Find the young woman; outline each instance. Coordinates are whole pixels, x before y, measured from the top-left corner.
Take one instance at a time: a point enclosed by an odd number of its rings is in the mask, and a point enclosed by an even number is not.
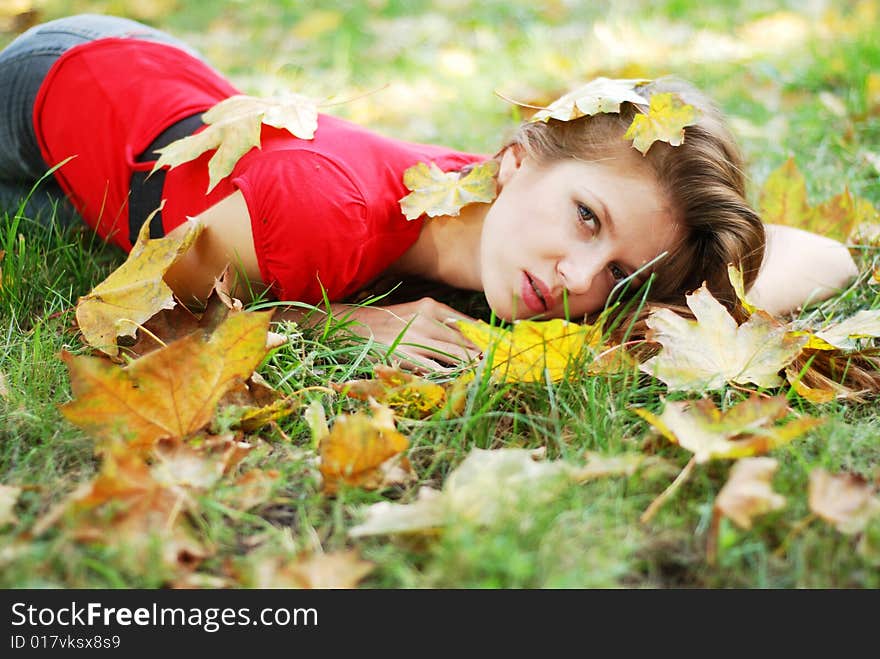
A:
[[[619,111],[575,120],[525,123],[513,139],[498,152],[497,196],[492,202],[466,205],[457,216],[406,221],[397,202],[409,192],[402,183],[404,170],[419,162],[433,162],[445,171],[465,169],[489,156],[390,139],[331,116],[321,115],[313,140],[298,139],[285,131],[263,125],[260,149],[251,149],[209,194],[206,162],[211,154],[149,177],[158,149],[201,128],[200,114],[239,91],[183,44],[147,26],[115,17],[83,15],[65,18],[30,29],[0,53],[0,176],[5,189],[27,189],[49,168],[64,162],[53,175],[78,213],[104,238],[129,250],[148,214],[166,201],[149,228],[152,237],[162,236],[193,216],[207,227],[194,246],[165,277],[183,302],[205,299],[217,274],[229,262],[239,265],[255,291],[269,286],[276,298],[319,304],[325,293],[337,306],[379,276],[420,277],[458,288],[484,291],[491,309],[502,319],[567,317],[578,319],[601,310],[612,293],[624,285],[632,292],[653,273],[649,297],[656,304],[682,305],[685,294],[704,282],[731,309],[737,304],[727,281],[727,263],[738,263],[755,299],[777,314],[829,294],[857,273],[846,249],[839,243],[789,228],[765,227],[746,201],[742,160],[717,111],[705,97],[684,83],[660,79],[638,90],[645,97],[669,91],[700,110],[699,122],[686,128],[682,146],[655,142],[644,156],[622,135],[643,106],[624,102]],[[463,315],[449,307],[426,298],[417,302],[353,310],[361,332],[389,345],[407,328],[398,352],[423,365],[454,364],[471,347],[448,321]]]

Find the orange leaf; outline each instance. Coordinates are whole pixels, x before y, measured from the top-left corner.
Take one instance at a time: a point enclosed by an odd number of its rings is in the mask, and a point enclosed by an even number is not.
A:
[[[182,437],[197,431],[210,421],[218,400],[239,380],[248,378],[266,353],[265,343],[271,312],[247,313],[230,315],[206,341],[201,333],[192,334],[121,368],[99,358],[74,356],[66,352],[61,355],[70,371],[72,389],[76,398],[60,408],[67,419],[101,440],[121,438],[140,449],[148,449],[161,437]]]
[[[772,490],[772,478],[779,465],[775,459],[764,457],[742,458],[733,465],[727,482],[716,497],[715,507],[732,520],[743,529],[751,529],[753,517],[781,508],[785,505],[786,499]]]
[[[861,532],[872,518],[880,514],[880,501],[873,489],[863,478],[851,473],[832,474],[821,468],[815,468],[810,472],[809,483],[809,506],[812,512],[833,525],[842,533],[851,535]]]

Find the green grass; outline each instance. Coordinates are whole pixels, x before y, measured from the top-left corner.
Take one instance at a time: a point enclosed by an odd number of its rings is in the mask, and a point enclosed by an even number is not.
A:
[[[590,75],[683,75],[705,88],[731,116],[749,161],[753,200],[766,176],[792,154],[806,176],[812,203],[849,189],[880,206],[880,174],[864,156],[880,149],[880,115],[867,113],[866,76],[880,70],[880,49],[865,13],[879,3],[824,3],[825,12],[791,15],[803,29],[789,40],[748,35],[779,10],[800,11],[801,3],[739,2],[630,2],[604,15],[590,3],[483,1],[339,3],[338,25],[324,32],[302,28],[326,2],[207,2],[164,0],[164,12],[136,16],[192,42],[245,91],[261,94],[289,86],[330,101],[361,98],[325,109],[401,138],[444,143],[472,151],[493,152],[515,123],[516,111],[492,93],[497,89],[521,99],[543,98]],[[876,400],[813,405],[793,396],[795,409],[827,418],[826,424],[773,454],[781,465],[772,483],[788,501],[786,508],[759,518],[749,531],[722,521],[715,566],[705,560],[714,499],[727,477],[729,463],[703,464],[648,525],[638,517],[676,474],[662,470],[568,487],[550,503],[536,504],[525,497],[487,528],[455,523],[437,538],[347,538],[347,530],[360,521],[362,506],[379,501],[413,502],[419,485],[439,487],[472,448],[547,447],[547,457],[581,464],[585,452],[654,451],[680,469],[690,454],[653,437],[631,406],[659,407],[667,389],[649,377],[585,377],[555,385],[471,385],[465,413],[460,418],[400,421],[420,483],[379,493],[345,488],[335,497],[324,496],[311,458],[311,437],[306,421],[296,416],[267,431],[245,465],[281,471],[271,501],[244,514],[224,505],[228,484],[203,495],[197,528],[216,550],[199,568],[200,573],[221,575],[232,563],[243,572],[266,551],[333,551],[351,547],[377,565],[363,586],[417,588],[623,587],[880,588],[880,520],[875,519],[862,538],[842,535],[820,519],[804,525],[808,473],[815,467],[850,471],[876,481],[880,454]],[[98,244],[80,227],[62,229],[9,208],[1,210],[0,365],[8,393],[0,398],[0,483],[26,487],[15,510],[20,522],[0,530],[0,587],[158,587],[175,583],[176,575],[124,547],[78,544],[52,531],[34,540],[25,534],[35,519],[97,470],[92,439],[63,420],[57,406],[71,398],[68,376],[59,352],[84,350],[72,323],[75,302],[123,260],[119,251]],[[375,349],[353,340],[339,319],[333,325],[297,331],[259,368],[262,375],[285,393],[369,375]],[[821,306],[828,315],[880,307],[880,287],[864,284]],[[122,1],[52,0],[44,4],[47,20],[73,11],[119,11]],[[364,407],[357,401],[315,393],[329,418]],[[726,408],[745,396],[729,388],[712,396]],[[879,261],[877,250],[863,250],[858,263],[866,270]],[[846,113],[839,117],[820,96],[824,92],[842,101]],[[478,299],[463,302],[480,312]],[[860,542],[874,553],[859,553]]]

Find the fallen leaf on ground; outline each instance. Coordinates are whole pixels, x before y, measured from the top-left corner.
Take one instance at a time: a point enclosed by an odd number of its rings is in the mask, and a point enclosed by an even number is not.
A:
[[[832,474],[822,468],[814,468],[809,475],[809,506],[811,511],[834,526],[839,532],[850,535],[863,531],[869,521],[880,513],[880,500],[871,485],[862,478],[850,473]]]
[[[328,435],[322,439],[319,445],[320,458],[320,470],[323,477],[323,489],[326,494],[334,494],[342,484],[369,489],[377,489],[388,485],[381,467],[386,461],[404,451],[409,445],[408,439],[396,430],[393,413],[390,408],[376,405],[372,417],[362,412],[337,417]]]
[[[230,315],[206,341],[201,333],[195,333],[136,360],[123,369],[100,358],[61,354],[69,369],[74,399],[60,408],[67,419],[100,440],[123,438],[134,448],[149,449],[161,437],[184,437],[199,430],[210,421],[217,403],[226,391],[238,381],[248,378],[265,355],[265,337],[272,312],[249,312]]]
[[[537,111],[529,121],[547,121],[551,118],[563,121],[569,121],[585,116],[592,116],[599,113],[618,113],[623,102],[628,102],[639,105],[649,105],[649,100],[638,93],[638,87],[650,81],[644,79],[611,79],[599,77],[580,87],[571,91],[554,101],[547,108]]]
[[[185,512],[194,505],[184,489],[167,487],[156,480],[143,457],[116,443],[106,451],[99,473],[93,480],[82,485],[34,524],[31,534],[36,538],[52,527],[58,525],[75,540],[117,547],[124,546],[130,549],[142,564],[151,559],[157,549],[164,565],[175,570],[192,570],[209,551],[199,542]]]
[[[296,557],[276,556],[256,556],[250,560],[249,574],[246,578],[248,587],[254,588],[331,589],[351,589],[357,587],[358,583],[375,568],[374,564],[361,559],[354,549],[339,552],[302,555]]]
[[[420,488],[416,502],[409,504],[378,503],[366,508],[366,520],[349,531],[351,537],[397,533],[429,533],[455,520],[464,520],[483,525],[490,524],[521,502],[540,503],[552,499],[571,483],[580,480],[578,468],[562,461],[538,462],[533,459],[533,451],[525,449],[503,449],[487,450],[474,448],[460,465],[449,474],[441,492],[427,487]],[[582,480],[592,477],[587,473]]]
[[[166,487],[179,487],[203,490],[207,490],[216,484],[222,476],[236,466],[252,450],[252,445],[238,440],[232,435],[200,437],[189,443],[178,438],[160,440],[153,451],[154,461],[151,467],[152,476],[160,484]]]
[[[169,309],[175,306],[172,291],[163,280],[164,274],[180,255],[190,248],[203,229],[203,225],[194,221],[187,222],[179,229],[162,238],[149,239],[149,218],[142,227],[137,240],[125,262],[89,293],[79,299],[76,310],[77,323],[86,341],[92,346],[111,356],[118,355],[117,336],[134,336],[139,326],[162,309]]]
[[[0,370],[0,398],[4,398],[4,399],[8,397],[8,389],[6,381],[6,377],[4,373]]]
[[[217,149],[208,162],[209,178],[208,194],[224,178],[231,173],[239,159],[254,147],[260,147],[262,125],[286,130],[296,137],[307,140],[312,139],[317,128],[318,116],[317,106],[312,100],[300,95],[291,93],[277,98],[259,98],[242,95],[233,96],[220,102],[202,115],[206,128],[192,135],[180,139],[157,151],[160,155],[151,172],[155,172],[165,166],[172,168],[195,159],[207,151]]]
[[[636,114],[630,126],[624,135],[624,139],[632,139],[634,147],[645,156],[652,145],[655,141],[664,141],[673,146],[681,145],[685,138],[685,127],[697,123],[700,113],[698,109],[684,102],[676,93],[658,93],[651,96],[649,108],[647,114]]]
[[[549,378],[553,382],[563,379],[571,363],[581,358],[585,349],[596,349],[601,343],[602,336],[601,323],[593,325],[572,323],[561,318],[548,321],[515,321],[511,330],[494,327],[482,321],[457,321],[456,325],[463,335],[474,343],[485,355],[486,364],[490,364],[493,378],[501,382],[545,382],[545,369]]]
[[[474,165],[465,175],[458,171],[444,172],[434,163],[420,162],[404,171],[404,184],[411,192],[399,201],[402,212],[408,220],[414,220],[426,214],[430,217],[445,216],[457,216],[462,208],[470,203],[491,201],[496,197],[498,163],[495,159]]]
[[[862,339],[880,338],[880,309],[860,310],[852,316],[844,320],[832,324],[818,331],[814,331],[814,335],[826,343],[829,347],[844,350],[853,350],[858,347],[857,340]],[[828,349],[811,341],[807,346],[816,349]]]
[[[753,396],[723,412],[718,409],[710,398],[691,401],[668,402],[659,417],[643,408],[633,408],[634,412],[646,420],[666,438],[692,452],[697,463],[703,463],[713,459],[728,459],[759,455],[790,441],[824,422],[822,418],[802,417],[781,425],[773,425],[788,413],[787,401],[783,395],[770,398]]]
[[[730,518],[743,529],[750,529],[752,525],[752,518],[785,507],[786,498],[772,490],[772,478],[778,467],[776,459],[765,457],[739,459],[732,467],[727,481],[716,498],[715,507],[724,515]]]
[[[220,500],[236,509],[245,511],[267,502],[280,476],[280,472],[274,470],[250,469],[237,478],[220,496]]]
[[[366,401],[372,399],[393,409],[399,416],[413,418],[425,418],[443,407],[446,400],[446,392],[442,386],[396,368],[376,364],[374,368],[374,380],[352,380],[342,383],[331,383],[331,387],[336,391],[357,399]]]
[[[653,311],[646,322],[651,329],[649,339],[660,343],[663,348],[660,353],[642,364],[641,370],[665,382],[671,390],[698,390],[722,388],[728,381],[740,384],[753,383],[762,387],[777,387],[784,382],[778,373],[794,360],[807,340],[807,336],[790,336],[789,328],[761,310],[756,310],[746,322],[740,326],[704,285],[694,293],[686,296],[687,304],[696,317],[696,321],[687,319],[666,308]]]
[[[10,486],[0,484],[0,529],[9,524],[17,524],[18,520],[14,512],[15,505],[22,490],[20,487]]]

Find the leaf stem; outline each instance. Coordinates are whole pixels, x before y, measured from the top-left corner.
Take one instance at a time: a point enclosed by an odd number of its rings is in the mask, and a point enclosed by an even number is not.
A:
[[[780,558],[786,553],[788,546],[793,538],[804,530],[817,516],[813,513],[809,513],[809,514],[796,523],[773,553],[773,557]]]
[[[167,347],[167,344],[152,332],[142,325],[132,320],[125,318],[121,318],[116,322],[127,322],[133,325],[142,331],[153,339],[163,347]]]
[[[688,478],[692,472],[696,464],[696,459],[694,455],[675,479],[648,507],[643,513],[640,518],[640,522],[645,523],[649,522],[659,509],[681,486]]]

